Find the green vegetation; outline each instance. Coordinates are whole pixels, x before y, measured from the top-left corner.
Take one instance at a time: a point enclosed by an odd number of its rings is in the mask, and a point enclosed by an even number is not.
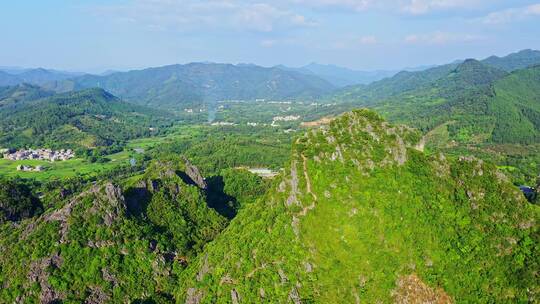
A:
[[[154,134],[167,124],[171,117],[167,114],[122,102],[110,94],[100,89],[91,89],[83,91],[56,95],[48,98],[26,103],[20,107],[12,107],[0,110],[0,145],[5,147],[16,148],[28,146],[33,147],[65,148],[74,147],[89,147],[104,146],[122,142],[132,138],[148,136]]]
[[[7,221],[19,221],[25,218],[29,218],[42,211],[41,203],[39,201],[31,192],[30,188],[19,180],[10,180],[0,179],[0,225],[4,224]]]
[[[534,64],[537,52],[525,51],[502,58],[492,57],[482,61],[467,60],[418,72],[404,72],[371,84],[345,88],[326,101],[311,99],[329,93],[333,86],[318,78],[279,68],[264,68],[248,65],[197,64],[171,66],[100,76],[84,76],[68,79],[38,71],[28,75],[36,82],[58,77],[57,82],[46,86],[61,92],[100,85],[131,102],[176,110],[168,113],[124,102],[100,88],[57,94],[28,83],[0,89],[0,148],[74,148],[78,157],[62,162],[0,160],[0,302],[5,303],[358,303],[537,303],[540,295],[538,272],[540,265],[538,190],[540,185],[540,66]],[[250,172],[249,168],[268,168],[280,173],[273,179],[264,179]],[[44,172],[16,171],[17,165],[44,166]],[[360,105],[377,109],[381,116],[369,110],[357,110],[329,119]],[[516,185],[529,185],[529,203]],[[18,81],[0,74],[0,83]]]
[[[47,91],[37,86],[28,84],[19,84],[21,85],[14,86],[0,87],[0,110],[4,107],[13,106],[19,106],[24,103],[43,98],[53,95],[53,92]]]
[[[179,303],[200,299],[201,303],[227,303],[237,298],[249,303],[265,301],[276,302],[338,303],[359,301],[369,303],[390,302],[406,291],[419,289],[418,281],[407,281],[412,275],[431,288],[435,296],[434,302],[526,302],[537,297],[539,292],[535,270],[539,267],[537,222],[539,218],[538,207],[531,204],[489,164],[473,158],[446,159],[443,155],[430,157],[412,148],[420,139],[419,134],[406,128],[388,125],[371,112],[360,111],[346,114],[326,128],[308,133],[294,144],[290,166],[264,197],[240,212],[227,229],[206,247],[205,251],[179,278],[177,292]],[[427,302],[424,294],[411,292],[409,302]]]

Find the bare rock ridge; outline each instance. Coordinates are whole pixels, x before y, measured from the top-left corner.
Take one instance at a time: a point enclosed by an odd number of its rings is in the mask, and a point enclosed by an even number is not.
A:
[[[186,157],[182,157],[185,163],[185,172],[198,187],[202,189],[206,189],[207,188],[207,184],[204,178],[197,167],[191,164],[191,163]]]

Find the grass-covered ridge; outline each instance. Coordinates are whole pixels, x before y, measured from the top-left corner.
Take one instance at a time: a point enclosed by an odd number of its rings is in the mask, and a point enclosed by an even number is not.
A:
[[[289,166],[266,196],[241,211],[225,231],[206,247],[204,251],[178,280],[177,302],[202,303],[255,302],[337,303],[409,301],[476,302],[533,302],[538,299],[538,281],[535,272],[538,267],[538,207],[527,203],[519,191],[514,187],[490,164],[468,157],[449,159],[443,155],[427,156],[421,150],[419,133],[405,127],[389,125],[373,112],[362,110],[344,114],[327,126],[310,131],[294,143]],[[416,289],[418,293],[406,293]]]

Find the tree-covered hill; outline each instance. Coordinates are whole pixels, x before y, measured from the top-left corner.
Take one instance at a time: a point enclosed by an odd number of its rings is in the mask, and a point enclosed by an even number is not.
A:
[[[503,57],[492,56],[482,60],[483,63],[509,72],[520,69],[526,68],[531,66],[540,64],[540,51],[527,49],[514,53],[508,55]]]
[[[422,71],[411,72],[407,71],[398,72],[395,76],[378,81],[366,86],[364,85],[349,86],[335,93],[335,99],[348,101],[355,100],[364,104],[370,104],[385,98],[418,88],[422,88],[427,86],[447,75],[459,65],[454,63],[435,67]]]
[[[35,85],[44,85],[44,84],[56,81],[60,81],[75,77],[81,75],[81,73],[75,73],[65,72],[40,68],[36,68],[34,69],[28,69],[12,70],[4,71],[0,70],[0,86],[7,86],[16,85],[20,84],[27,83]]]
[[[321,96],[330,92],[334,87],[326,81],[318,77],[285,70],[277,68],[266,68],[253,65],[240,65],[205,63],[192,63],[184,65],[173,65],[126,72],[119,72],[104,76],[87,75],[66,81],[54,83],[50,87],[59,90],[67,90],[94,87],[100,87],[130,102],[157,107],[173,108],[182,109],[187,106],[199,105],[205,102],[214,102],[220,100],[231,99],[235,100],[266,99],[285,99]]]
[[[492,165],[470,157],[449,159],[442,155],[428,156],[419,150],[420,134],[406,127],[390,125],[372,112],[362,110],[344,114],[327,126],[309,131],[294,143],[289,166],[266,195],[240,212],[225,231],[213,240],[178,279],[177,303],[473,303],[492,303],[537,302],[540,295],[537,272],[539,266],[538,207],[527,202],[519,191]]]
[[[0,109],[3,107],[20,106],[26,102],[54,95],[54,92],[45,90],[38,86],[30,84],[24,83],[18,85],[12,86],[0,87]]]
[[[540,129],[538,124],[540,89],[540,70],[538,65],[508,73],[473,59],[469,59],[460,64],[442,66],[421,72],[409,73],[401,73],[392,78],[380,81],[366,87],[353,89],[339,95],[336,99],[350,101],[355,98],[358,104],[367,105],[376,109],[391,121],[408,124],[427,132],[432,131],[447,134],[446,140],[464,143],[481,143],[485,142],[504,143],[518,143],[525,144],[540,142]]]
[[[91,147],[109,145],[137,137],[148,136],[156,132],[161,127],[170,122],[170,114],[123,102],[109,93],[101,89],[88,89],[82,91],[60,94],[38,100],[28,100],[16,107],[0,107],[0,146],[9,148],[34,147],[66,148],[71,147]]]
[[[205,190],[192,183],[194,169],[184,162],[172,161],[156,161],[149,166],[144,173],[114,183],[103,181],[86,188],[83,192],[72,194],[62,188],[49,190],[44,205],[51,206],[40,215],[27,219],[0,223],[0,303],[140,303],[171,303],[171,294],[176,283],[176,278],[186,264],[200,252],[204,244],[214,238],[225,226],[227,220],[207,206]],[[4,206],[4,186],[0,183],[0,212]]]
[[[540,126],[537,120],[540,113],[540,81],[540,67],[534,67],[516,71],[508,75],[498,72],[490,72],[486,69],[477,68],[463,70],[457,69],[428,87],[402,93],[382,101],[376,107],[391,120],[406,123],[430,131],[440,127],[449,131],[449,139],[464,143],[480,143],[484,142],[529,144],[540,142]],[[474,78],[474,82],[466,80]]]
[[[19,78],[14,75],[1,71],[0,72],[0,86],[11,86],[19,84],[21,81]]]

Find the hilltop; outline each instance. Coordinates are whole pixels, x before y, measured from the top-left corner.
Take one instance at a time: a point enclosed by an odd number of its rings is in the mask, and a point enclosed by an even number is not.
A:
[[[405,127],[389,125],[372,112],[362,110],[344,114],[327,126],[309,131],[294,144],[290,163],[272,190],[247,209],[241,211],[226,230],[213,241],[178,280],[178,303],[242,302],[347,303],[367,302],[427,303],[533,301],[539,297],[535,271],[538,267],[537,226],[539,215],[537,207],[527,203],[519,191],[514,187],[491,165],[470,157],[449,159],[442,155],[428,157],[419,150],[420,133]]]
[[[197,179],[194,167],[181,161],[153,162],[144,173],[117,183],[105,181],[90,186],[78,193],[71,193],[69,187],[50,190],[41,200],[47,210],[25,219],[12,219],[4,223],[0,213],[0,281],[3,287],[0,291],[0,302],[30,302],[53,303],[60,301],[83,303],[116,303],[157,300],[161,303],[170,303],[171,284],[183,265],[199,252],[204,244],[214,238],[225,226],[227,220],[207,205],[204,190],[195,184],[191,178]],[[0,179],[0,199],[3,192],[2,183]]]
[[[131,138],[152,135],[152,128],[157,129],[170,119],[169,114],[123,102],[111,94],[101,89],[89,89],[81,91],[59,94],[39,99],[26,98],[16,106],[6,107],[0,107],[0,146],[15,148],[28,146],[37,147],[63,148],[70,147],[88,147],[105,146],[124,141]],[[18,87],[14,89],[20,91],[25,88],[36,91],[32,96],[41,97],[42,91],[31,86],[25,87]]]

